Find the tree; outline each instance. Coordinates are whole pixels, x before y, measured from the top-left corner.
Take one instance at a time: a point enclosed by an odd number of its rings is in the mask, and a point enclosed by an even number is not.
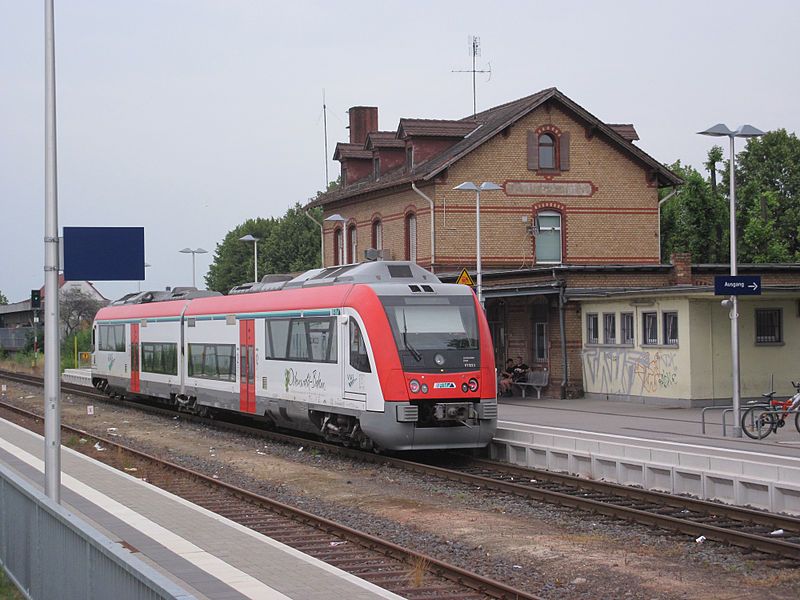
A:
[[[0,305],[6,305],[8,304],[8,300],[6,296],[0,290]]]
[[[258,258],[259,273],[265,273],[265,264],[266,258],[263,251],[264,243],[269,237],[275,226],[275,219],[269,219],[258,218],[248,220],[227,233],[223,241],[217,244],[213,261],[205,278],[208,289],[226,293],[234,287],[253,280],[253,247],[251,243],[245,243],[239,240],[245,235],[250,234],[259,239],[256,243],[259,249]]]
[[[763,137],[749,139],[745,149],[737,155],[736,181],[737,185],[737,228],[741,241],[737,257],[743,262],[783,262],[800,260],[800,141],[794,133],[790,134],[784,129],[768,132]]]
[[[61,322],[64,328],[64,336],[68,337],[74,332],[83,328],[92,322],[98,310],[104,306],[103,302],[97,299],[77,288],[71,288],[59,294],[59,305]]]
[[[213,260],[205,279],[208,289],[227,293],[236,286],[253,280],[253,246],[242,242],[238,239],[248,233],[260,239],[258,243],[258,271],[261,276],[268,274],[301,272],[321,265],[319,228],[305,213],[305,209],[297,202],[282,218],[251,219],[231,230],[216,247]],[[317,191],[316,198],[341,186],[341,178],[329,183],[326,191]],[[322,209],[318,207],[309,211],[314,220],[321,223]]]
[[[722,262],[727,260],[727,243],[723,225],[727,216],[723,199],[713,192],[712,186],[700,173],[690,166],[684,166],[678,161],[669,167],[686,182],[671,200],[664,204],[661,215],[662,221],[661,241],[663,258],[667,261],[673,252],[691,252],[693,262],[700,263]],[[715,149],[709,152],[709,169],[714,168]]]

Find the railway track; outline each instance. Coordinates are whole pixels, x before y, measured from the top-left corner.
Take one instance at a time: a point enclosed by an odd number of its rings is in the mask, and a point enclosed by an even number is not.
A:
[[[83,445],[94,458],[121,469],[135,467],[138,473],[150,483],[309,555],[411,600],[482,600],[488,598],[515,600],[542,600],[537,596],[471,572],[424,554],[411,550],[299,509],[226,483],[204,474],[139,451],[102,436],[62,424],[62,433],[82,437],[90,442]],[[0,402],[0,408],[36,423],[41,423],[42,416],[4,402]],[[84,387],[62,384],[62,390],[100,400],[109,401],[107,397]],[[0,372],[0,378],[41,386],[41,380],[30,376]],[[110,451],[101,454],[91,452],[94,442],[99,442]],[[159,412],[175,414],[165,409],[154,408]]]
[[[781,557],[793,562],[800,560],[800,519],[793,517],[598,481],[552,472],[518,467],[496,462],[448,454],[442,459],[442,453],[422,461],[376,455],[288,435],[262,431],[249,426],[216,423],[217,425],[292,443],[301,443],[367,461],[393,465],[399,468],[466,484],[478,489],[499,491],[531,499],[617,518],[694,537],[699,537]],[[86,393],[87,389],[78,387],[73,392]],[[27,382],[36,384],[35,379],[25,375]]]

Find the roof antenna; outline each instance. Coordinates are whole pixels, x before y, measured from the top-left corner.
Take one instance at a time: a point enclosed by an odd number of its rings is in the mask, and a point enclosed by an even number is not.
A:
[[[325,91],[324,87],[322,91],[323,101],[323,113],[324,135],[325,169],[325,184],[323,188],[324,191],[327,191],[329,182],[328,147],[327,120],[327,115],[325,95]]]
[[[480,70],[476,69],[476,57],[481,55],[480,46],[480,37],[472,35],[468,38],[469,53],[472,55],[472,69],[464,70],[451,70],[451,72],[458,73],[472,73],[473,87],[473,118],[475,119],[477,114],[476,103],[476,73],[489,73],[489,81],[491,78],[491,66],[490,62],[487,70]]]

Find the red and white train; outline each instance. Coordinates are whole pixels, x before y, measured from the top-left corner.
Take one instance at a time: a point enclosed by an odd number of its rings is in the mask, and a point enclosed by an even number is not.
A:
[[[116,395],[156,397],[203,415],[218,409],[248,414],[281,427],[316,433],[326,438],[361,447],[394,450],[477,448],[487,446],[496,429],[497,409],[494,356],[488,324],[472,290],[465,286],[441,283],[437,277],[413,263],[377,261],[312,270],[292,280],[244,286],[227,296],[178,288],[172,292],[146,292],[128,296],[97,312],[94,325],[93,385]]]

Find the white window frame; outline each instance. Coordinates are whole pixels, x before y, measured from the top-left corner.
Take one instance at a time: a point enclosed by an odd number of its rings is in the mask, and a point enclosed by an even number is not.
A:
[[[599,313],[586,313],[586,344],[599,344]]]
[[[543,259],[538,256],[539,248],[538,240],[537,239],[536,250],[537,254],[536,259],[536,264],[561,264],[563,257],[563,216],[559,211],[545,210],[537,213],[536,218],[536,232],[538,237],[543,233],[554,232],[558,232],[558,257],[555,259]],[[558,226],[547,226],[541,227],[540,217],[558,217]]]

